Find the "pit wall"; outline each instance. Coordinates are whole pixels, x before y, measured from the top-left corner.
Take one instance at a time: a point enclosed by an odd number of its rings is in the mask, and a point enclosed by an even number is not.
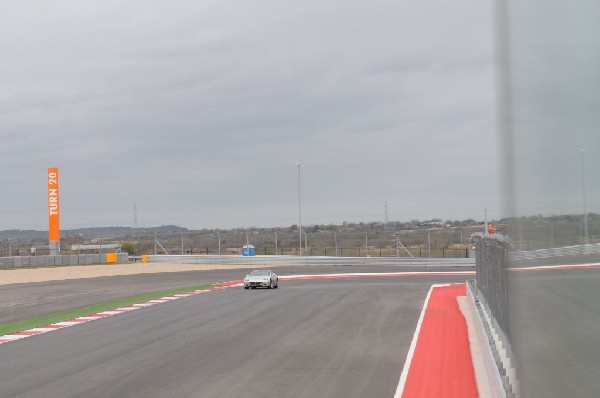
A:
[[[94,264],[128,263],[128,253],[107,253],[105,254],[62,255],[32,256],[6,257],[0,257],[0,269],[7,269],[28,267],[49,266],[89,265]]]

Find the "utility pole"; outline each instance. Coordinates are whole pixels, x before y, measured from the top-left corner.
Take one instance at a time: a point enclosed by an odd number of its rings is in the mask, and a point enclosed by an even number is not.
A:
[[[409,257],[414,257],[414,256],[402,243],[399,237],[399,232],[396,232],[393,236],[395,237],[396,247],[396,256],[399,257],[400,248],[401,248],[407,253]]]
[[[301,206],[301,183],[300,168],[303,164],[299,162],[296,163],[297,168],[297,172],[298,192],[298,203],[299,213],[298,211],[299,221],[298,225],[299,231],[299,253],[300,257],[302,254],[302,227]]]
[[[135,255],[137,253],[136,246],[137,225],[137,204],[134,204],[133,209],[134,215],[133,213],[134,218],[133,232],[133,249]]]
[[[335,230],[334,233],[334,237],[335,253],[335,257],[339,256],[338,255],[337,237],[337,233]]]
[[[278,241],[277,232],[275,232],[275,255],[277,255],[278,251]]]
[[[217,232],[218,238],[218,255],[221,255],[221,241],[220,232]]]
[[[369,233],[365,232],[365,257],[369,257],[368,254],[368,234]]]
[[[386,200],[385,203],[385,213],[384,226],[384,230],[387,229],[389,221],[388,212],[388,204]]]
[[[581,165],[582,187],[583,209],[584,215],[584,244],[589,244],[588,225],[588,218],[587,211],[586,196],[585,173],[584,158],[584,154],[585,150],[579,150],[581,161]]]
[[[488,233],[488,223],[487,208],[485,208],[484,211],[485,227],[484,235],[487,235]]]
[[[308,255],[308,241],[307,234],[306,231],[304,236],[305,242],[305,255]]]
[[[428,257],[431,258],[431,240],[430,231],[426,232],[428,233]]]

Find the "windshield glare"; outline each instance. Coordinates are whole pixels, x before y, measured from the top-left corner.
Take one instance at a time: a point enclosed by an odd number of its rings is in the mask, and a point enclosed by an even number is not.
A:
[[[250,273],[249,276],[269,276],[269,271],[261,270],[255,270]]]

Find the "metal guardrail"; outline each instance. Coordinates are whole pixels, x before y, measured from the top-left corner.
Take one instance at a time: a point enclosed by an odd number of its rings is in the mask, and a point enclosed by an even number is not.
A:
[[[417,258],[395,257],[359,257],[301,256],[268,255],[248,256],[224,255],[148,255],[148,263],[155,263],[159,262],[174,263],[199,264],[215,264],[248,265],[259,264],[288,265],[292,266],[299,265],[318,265],[363,266],[367,265],[378,266],[414,266],[459,267],[474,267],[475,263],[475,258]]]
[[[84,254],[82,255],[63,255],[49,256],[50,255],[37,256],[0,257],[0,269],[21,268],[26,267],[49,266],[89,265],[94,264],[107,264],[107,259],[106,254]],[[124,263],[128,262],[128,253],[117,253],[117,263]]]
[[[596,244],[577,245],[554,248],[525,251],[518,251],[509,253],[509,257],[511,261],[527,260],[549,258],[555,257],[583,255],[596,254],[600,253],[600,243]]]

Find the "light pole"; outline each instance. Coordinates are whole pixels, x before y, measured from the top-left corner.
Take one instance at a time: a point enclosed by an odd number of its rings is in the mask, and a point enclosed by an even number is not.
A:
[[[428,236],[428,257],[431,258],[431,238],[430,231],[427,232]]]
[[[337,237],[337,233],[335,230],[334,233],[334,237],[335,253],[335,257],[339,256],[338,255]]]
[[[300,172],[300,168],[303,164],[299,162],[296,163],[297,168],[298,190],[298,203],[299,213],[298,211],[299,219],[299,225],[298,223],[299,231],[299,254],[301,257],[302,253],[302,227],[301,206],[301,185]]]
[[[586,199],[585,172],[584,159],[584,155],[585,149],[579,150],[581,162],[582,187],[583,208],[584,216],[584,243],[587,244],[589,243],[588,226],[587,208]]]

